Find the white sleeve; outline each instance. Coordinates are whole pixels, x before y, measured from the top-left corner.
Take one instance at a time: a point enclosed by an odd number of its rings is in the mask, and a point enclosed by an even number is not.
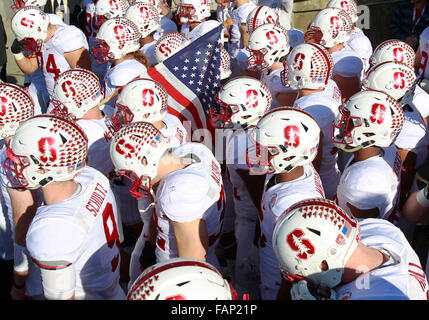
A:
[[[76,50],[77,50],[83,47],[87,49],[89,48],[87,40],[84,34],[81,30],[76,27],[72,26],[67,26],[58,36],[53,38],[54,45],[57,50],[62,54]]]
[[[63,264],[62,266],[58,265],[58,262],[38,262],[37,265],[43,264],[45,266],[40,268],[41,273],[44,295],[48,300],[66,300],[71,298],[74,296],[76,283],[76,276],[74,266],[71,264]]]

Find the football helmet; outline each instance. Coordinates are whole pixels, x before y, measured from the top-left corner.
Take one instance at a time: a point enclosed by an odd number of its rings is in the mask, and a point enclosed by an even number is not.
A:
[[[11,28],[17,40],[24,50],[31,52],[40,52],[41,49],[44,42],[47,37],[47,32],[49,24],[49,15],[45,13],[35,6],[26,6],[16,11],[11,20]]]
[[[128,2],[133,5],[138,3],[149,4],[150,4],[156,8],[156,9],[161,16],[162,12],[162,6],[169,8],[169,7],[165,0],[131,0]]]
[[[0,139],[4,139],[7,137],[14,135],[15,132],[20,123],[21,123],[34,115],[34,104],[31,98],[26,91],[15,85],[6,83],[0,83]]]
[[[223,80],[228,78],[232,73],[230,63],[230,56],[227,50],[222,46],[221,49],[221,62],[220,79]]]
[[[95,39],[95,43],[92,48],[94,57],[98,63],[102,64],[115,59],[119,59],[129,53],[139,50],[140,46],[139,40],[141,37],[138,27],[131,21],[122,17],[116,17],[109,20],[102,24]]]
[[[303,43],[292,49],[284,63],[284,69],[281,73],[282,84],[286,87],[290,87],[295,90],[304,89],[322,89],[327,86],[332,74],[334,63],[330,53],[323,46],[316,44],[309,44]]]
[[[368,70],[366,76],[362,81],[362,90],[377,90],[385,92],[398,101],[410,90],[412,90],[416,82],[416,75],[413,69],[402,63],[394,61],[387,61],[374,66]]]
[[[247,17],[246,22],[246,31],[250,34],[258,27],[264,24],[279,24],[279,17],[277,12],[273,9],[267,6],[262,5],[255,8],[251,11]]]
[[[33,6],[42,7],[47,4],[47,0],[13,0],[14,3],[11,7],[13,11],[14,12],[23,7],[28,6]]]
[[[360,239],[360,228],[358,222],[332,201],[327,199],[316,198],[301,201],[287,209],[277,220],[272,237],[273,249],[278,261],[282,275],[285,279],[293,282],[303,278],[317,286],[324,286],[332,288],[340,284],[345,265],[357,247]],[[328,264],[328,270],[322,270],[321,265],[324,260]]]
[[[148,268],[135,280],[128,293],[127,300],[237,300],[237,293],[228,282],[223,277],[220,272],[208,263],[203,261],[189,258],[173,258],[167,261],[158,263]]]
[[[265,114],[259,121],[256,127],[249,132],[249,140],[255,145],[247,149],[247,164],[251,172],[258,174],[267,174],[289,172],[298,166],[302,166],[312,162],[316,156],[319,142],[320,133],[320,129],[316,121],[307,113],[301,109],[290,107],[279,107]]]
[[[389,95],[380,91],[370,90],[356,93],[344,104],[339,107],[339,112],[335,120],[332,125],[331,136],[332,140],[336,147],[348,152],[353,152],[362,148],[366,148],[371,146],[386,147],[390,146],[394,141],[401,130],[405,119],[403,110],[399,103]]]
[[[126,12],[124,17],[135,23],[139,29],[142,39],[154,32],[160,27],[159,20],[159,14],[155,7],[150,4],[146,3],[136,3],[128,8]]]
[[[215,98],[220,107],[212,106],[210,109],[210,117],[213,126],[217,128],[247,128],[252,125],[254,126],[259,119],[267,112],[271,105],[272,100],[272,96],[268,88],[260,81],[254,78],[242,76],[231,79],[223,85],[215,96]]]
[[[394,61],[400,62],[405,64],[411,68],[414,68],[415,58],[415,52],[413,48],[408,44],[400,40],[393,39],[382,42],[378,45],[371,56],[369,60],[370,67],[372,67],[383,62]]]
[[[78,119],[87,113],[91,109],[98,105],[103,100],[104,96],[98,77],[91,71],[84,69],[77,68],[75,69],[70,69],[60,74],[55,83],[53,91],[51,96],[51,100],[54,106],[53,112],[57,114],[70,115]]]
[[[194,23],[195,22],[200,22],[204,19],[210,17],[210,2],[207,0],[179,0],[178,7],[177,5],[176,19],[179,25]]]
[[[157,82],[151,79],[144,79],[140,78],[132,81],[125,85],[119,94],[115,106],[115,112],[112,117],[112,120],[115,130],[119,130],[123,126],[134,122],[143,121],[153,123],[163,120],[167,114],[168,98],[168,94],[164,88]]]
[[[250,35],[247,47],[250,53],[250,55],[247,61],[251,70],[258,71],[265,69],[271,66],[289,53],[290,49],[288,33],[286,29],[280,25],[272,24],[263,24],[254,30]]]
[[[7,147],[7,158],[4,162],[4,167],[7,177],[12,184],[16,187],[31,189],[37,189],[47,185],[53,181],[66,181],[72,179],[83,170],[86,162],[88,150],[87,138],[84,132],[77,124],[66,117],[59,115],[45,115],[40,115],[34,116],[21,123]]]
[[[123,17],[130,6],[128,0],[98,0],[95,6],[95,15],[97,19],[100,27],[105,21],[117,17]]]
[[[327,5],[327,7],[332,7],[341,9],[345,11],[350,17],[353,24],[357,22],[358,18],[358,17],[357,13],[358,9],[356,2],[353,0],[331,0]]]
[[[130,188],[130,194],[136,198],[147,197],[151,194],[152,181],[157,175],[159,161],[170,145],[169,139],[162,135],[152,124],[145,122],[134,122],[125,126],[113,135],[110,147],[110,154],[117,174],[126,177],[132,181],[132,185]]]
[[[190,43],[188,39],[178,32],[173,30],[172,32],[168,32],[163,34],[157,41],[155,45],[154,52],[155,59],[159,63],[163,61],[174,54],[178,51],[182,49]]]
[[[352,22],[350,17],[344,10],[330,7],[321,10],[314,18],[308,27],[305,36],[305,43],[315,43],[320,44],[326,48],[330,48],[338,44],[347,42],[350,38],[352,30]]]

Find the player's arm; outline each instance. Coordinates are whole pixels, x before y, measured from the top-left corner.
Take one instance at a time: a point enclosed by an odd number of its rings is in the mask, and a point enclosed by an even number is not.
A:
[[[317,154],[315,158],[312,163],[317,172],[320,173],[321,164],[322,162],[322,158],[324,150],[323,149],[323,145],[322,141],[324,136],[322,131],[320,131],[320,135],[318,149]]]
[[[414,180],[416,172],[416,165],[417,157],[415,153],[408,150],[401,149],[397,148],[399,154],[402,160],[401,182],[400,191],[401,195],[400,196],[400,208],[404,204],[409,195],[410,190]]]
[[[84,47],[79,48],[79,49],[64,53],[64,56],[71,68],[82,68],[84,69],[91,70],[91,65],[90,56],[88,50]]]
[[[350,210],[353,216],[360,219],[371,218],[377,218],[379,215],[379,210],[377,207],[369,209],[363,210],[356,207],[348,202],[347,201],[347,206]]]
[[[289,92],[279,92],[276,96],[277,101],[278,101],[281,106],[292,106],[294,103],[297,97],[297,92],[293,91]]]
[[[421,66],[422,54],[420,44],[416,52],[415,57],[414,63],[414,67],[416,74],[419,74],[419,70]]]
[[[16,63],[22,72],[26,74],[30,74],[36,71],[39,66],[38,64],[38,60],[36,54],[28,55],[30,56],[25,56],[22,51],[22,48],[18,41],[15,39],[11,46],[11,51],[15,59]]]
[[[74,300],[75,289],[76,283],[76,276],[74,266],[73,264],[67,261],[44,261],[34,260],[39,267],[40,268],[44,295],[46,299],[51,300]]]
[[[250,36],[248,32],[247,33],[246,23],[241,23],[240,26],[241,40],[243,48],[246,48],[248,44],[249,38]]]
[[[237,173],[241,178],[243,180],[250,195],[253,203],[258,210],[260,208],[263,190],[265,178],[267,176],[263,175],[255,175],[257,174],[251,175],[248,170],[239,169],[235,171],[237,172]]]
[[[287,281],[282,277],[281,285],[280,286],[277,295],[276,300],[291,300],[290,289],[291,291],[292,286],[292,282],[288,281]]]
[[[409,196],[402,209],[401,208],[401,213],[404,218],[412,222],[424,224],[429,222],[429,202],[428,189],[428,185],[427,185],[422,189],[413,193]]]
[[[344,103],[354,94],[360,91],[360,79],[357,77],[346,77],[336,74],[333,78],[333,79],[337,84],[341,92],[342,96],[342,102]]]
[[[205,221],[202,219],[198,219],[188,222],[180,222],[171,221],[173,226],[177,247],[179,257],[199,259],[205,261],[207,257],[208,243],[209,245],[208,237],[208,233]]]

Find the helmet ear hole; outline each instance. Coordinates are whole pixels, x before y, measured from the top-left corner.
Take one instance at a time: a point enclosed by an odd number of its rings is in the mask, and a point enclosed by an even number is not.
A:
[[[320,268],[322,271],[326,271],[329,270],[329,266],[327,261],[325,260],[324,259],[321,263]]]

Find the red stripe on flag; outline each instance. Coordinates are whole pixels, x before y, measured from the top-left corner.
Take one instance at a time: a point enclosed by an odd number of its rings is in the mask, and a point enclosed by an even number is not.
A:
[[[176,101],[189,111],[194,119],[197,128],[204,128],[202,120],[199,115],[198,111],[195,105],[188,99],[184,96],[174,87],[171,84],[156,68],[156,66],[148,69],[148,75],[154,80],[158,82],[165,88],[169,95],[173,97]]]

